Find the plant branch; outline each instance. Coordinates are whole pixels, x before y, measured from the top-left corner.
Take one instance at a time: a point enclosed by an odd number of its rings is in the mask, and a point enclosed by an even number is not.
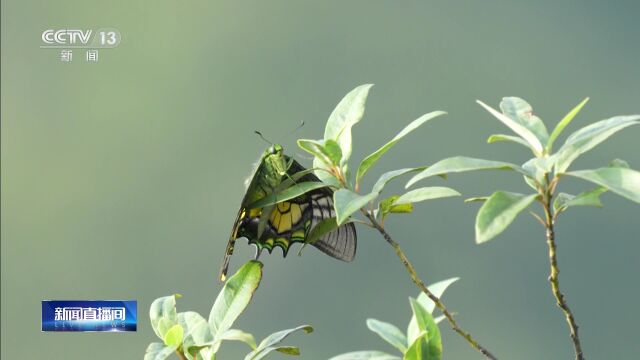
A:
[[[176,351],[177,354],[181,360],[188,360],[188,359],[179,349],[177,350]]]
[[[551,205],[552,193],[550,190],[543,198],[543,204],[546,221],[545,223],[547,244],[549,249],[550,273],[548,279],[551,285],[552,291],[558,306],[563,312],[569,327],[570,333],[574,348],[576,360],[584,360],[584,357],[578,333],[578,326],[575,320],[574,316],[567,303],[564,295],[561,291],[559,286],[559,271],[557,257],[557,252],[554,227],[556,217],[552,212]]]
[[[362,212],[369,220],[373,226],[393,248],[410,275],[413,282],[433,301],[436,306],[443,314],[450,324],[453,330],[465,339],[474,349],[478,351],[488,359],[497,360],[497,358],[475,340],[470,333],[466,332],[460,328],[453,316],[447,309],[442,301],[429,290],[425,284],[419,277],[415,269],[397,242],[395,242],[382,226],[376,220],[369,212],[362,210]]]

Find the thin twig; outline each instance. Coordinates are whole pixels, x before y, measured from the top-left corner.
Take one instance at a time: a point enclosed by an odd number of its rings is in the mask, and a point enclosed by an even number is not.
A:
[[[481,353],[488,359],[497,360],[497,358],[475,340],[470,333],[466,332],[460,328],[453,316],[447,309],[442,301],[429,290],[425,284],[419,277],[415,269],[403,251],[398,243],[394,241],[386,231],[376,220],[371,214],[363,210],[362,213],[370,220],[372,224],[384,238],[394,249],[397,255],[409,273],[413,281],[434,303],[438,309],[442,312],[454,331],[464,338],[473,348]]]
[[[555,218],[551,208],[551,203],[552,193],[548,192],[544,198],[543,203],[546,221],[545,225],[546,229],[546,237],[549,250],[550,272],[548,279],[551,285],[552,291],[558,306],[564,313],[569,329],[575,352],[575,360],[584,360],[584,357],[578,333],[578,327],[573,314],[569,307],[564,295],[560,290],[559,279],[559,271],[557,259],[557,249],[555,239],[555,232],[554,228],[555,222]]]

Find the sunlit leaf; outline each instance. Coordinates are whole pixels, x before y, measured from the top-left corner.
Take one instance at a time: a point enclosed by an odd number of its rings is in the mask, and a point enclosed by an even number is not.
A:
[[[460,278],[456,277],[431,284],[428,288],[431,293],[438,298],[441,298],[448,287]],[[436,306],[434,302],[423,292],[420,293],[416,300],[424,309],[432,314]],[[413,342],[419,334],[420,332],[415,315],[412,316],[409,322],[407,333],[408,341]]]
[[[556,172],[561,173],[565,172],[572,162],[582,154],[590,150],[617,132],[629,126],[640,124],[640,115],[635,115],[631,116],[619,116],[600,121],[584,127],[578,130],[569,136],[562,147],[557,151]]]
[[[397,199],[393,203],[393,205],[398,205],[414,203],[422,201],[440,198],[456,196],[460,196],[460,193],[450,188],[444,187],[422,187],[410,191],[402,195]]]
[[[556,126],[552,132],[547,142],[546,146],[547,152],[551,153],[553,146],[554,142],[564,129],[573,119],[580,111],[588,101],[590,99],[587,97],[579,104],[575,107],[568,113],[564,117]]]
[[[427,334],[426,331],[420,331],[414,341],[410,343],[408,348],[406,352],[404,353],[403,360],[428,360],[426,353],[423,349],[427,340],[426,337]]]
[[[546,144],[549,136],[546,128],[542,120],[533,114],[533,109],[529,103],[522,99],[517,97],[504,97],[500,103],[500,107],[504,115],[519,123],[532,132],[542,144]]]
[[[360,121],[364,113],[366,100],[370,89],[373,85],[371,84],[365,84],[357,87],[346,95],[339,103],[330,115],[325,128],[324,140],[335,140],[340,146],[342,153],[342,164],[346,163],[350,157],[352,149],[351,132],[351,127]]]
[[[524,175],[529,175],[517,165],[505,162],[494,161],[467,157],[461,156],[457,156],[441,160],[412,177],[405,187],[409,187],[418,181],[432,176],[453,173],[482,170],[513,170],[521,173]]]
[[[404,333],[401,332],[395,325],[374,319],[369,318],[371,319],[367,319],[367,327],[372,331],[376,333],[384,340],[396,348],[403,353],[407,350],[407,339]]]
[[[153,301],[150,307],[150,319],[152,327],[158,338],[163,339],[167,330],[177,323],[176,298],[181,296],[179,294],[159,298]]]
[[[181,345],[184,333],[184,330],[181,325],[177,324],[172,327],[165,333],[164,340],[165,345],[169,346],[173,346],[177,347]]]
[[[144,360],[164,360],[171,356],[176,350],[178,346],[166,346],[162,343],[155,342],[150,344],[147,348],[145,353]]]
[[[519,144],[529,148],[529,144],[523,139],[519,137],[515,136],[500,134],[493,134],[487,139],[487,143],[492,144],[490,143],[501,142],[511,142]]]
[[[342,354],[331,358],[328,360],[401,360],[401,358],[396,356],[377,351],[358,351]]]
[[[308,325],[304,325],[295,328],[284,330],[274,333],[270,335],[260,342],[256,349],[250,353],[245,357],[245,360],[257,360],[261,359],[269,353],[280,348],[284,348],[278,345],[288,336],[293,333],[297,331],[304,331],[305,333],[309,333],[313,331],[312,327]]]
[[[523,125],[513,120],[509,117],[497,111],[491,107],[487,105],[481,101],[477,100],[478,105],[479,104],[498,119],[526,141],[529,145],[529,146],[536,155],[540,155],[543,153],[544,149],[539,139],[533,132]]]
[[[377,193],[381,193],[388,182],[394,179],[403,175],[424,170],[428,167],[416,167],[414,168],[405,168],[397,170],[387,172],[381,175],[372,188],[372,192]]]
[[[440,331],[432,315],[417,302],[417,300],[410,298],[411,307],[420,331],[426,331],[426,346],[422,349],[426,356],[424,358],[431,360],[440,360],[442,356],[442,345]]]
[[[486,202],[482,206],[478,212],[476,219],[475,232],[476,230],[476,243],[482,243],[492,239],[506,229],[517,216],[522,211],[528,207],[536,198],[538,194],[526,195],[499,191],[492,194]]]
[[[315,159],[319,159],[327,168],[334,164],[325,147],[325,140],[320,140],[300,139],[296,141],[300,148],[306,151],[315,157]]]
[[[178,313],[178,322],[184,330],[183,348],[186,353],[190,353],[193,346],[197,348],[213,343],[213,335],[210,330],[207,321],[199,314],[192,311]],[[193,357],[189,358],[193,360]]]
[[[580,206],[587,206],[602,207],[602,204],[600,200],[600,195],[606,192],[608,190],[604,187],[599,187],[586,191],[574,196],[569,194],[564,193],[560,193],[557,195],[553,205],[555,210],[565,209],[569,207]]]
[[[368,156],[361,162],[357,171],[356,182],[360,183],[360,180],[373,165],[389,150],[406,135],[413,131],[426,122],[439,116],[446,114],[446,112],[440,111],[436,111],[424,115],[412,122],[408,125],[390,141]]]
[[[360,195],[349,190],[345,189],[340,189],[334,193],[334,208],[335,206],[337,224],[341,225],[345,223],[353,213],[357,212],[367,204],[375,199],[379,195],[376,193],[372,193],[364,195]]]
[[[568,172],[564,174],[589,181],[602,186],[613,192],[630,200],[635,202],[640,203],[640,172],[622,167],[607,167],[605,168]]]
[[[215,339],[225,333],[244,310],[249,303],[260,282],[262,274],[262,264],[258,261],[250,261],[244,265],[232,276],[227,281],[218,296],[211,310],[208,322]]]

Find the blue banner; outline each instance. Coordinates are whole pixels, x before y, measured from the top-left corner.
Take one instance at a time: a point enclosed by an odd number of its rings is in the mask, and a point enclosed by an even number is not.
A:
[[[137,331],[137,301],[105,300],[60,301],[44,300],[42,303],[42,331],[110,332]]]

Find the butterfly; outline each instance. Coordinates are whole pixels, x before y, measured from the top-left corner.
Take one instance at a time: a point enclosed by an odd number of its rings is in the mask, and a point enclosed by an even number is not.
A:
[[[248,243],[256,246],[256,260],[265,248],[270,254],[277,247],[281,248],[285,258],[293,242],[306,244],[312,229],[322,222],[336,218],[333,203],[333,190],[328,187],[321,187],[285,201],[277,202],[278,194],[299,182],[321,182],[311,171],[306,169],[292,158],[284,154],[282,146],[274,143],[264,151],[252,175],[246,182],[247,188],[230,235],[220,271],[220,281],[225,281],[230,259],[233,253],[236,240],[243,237],[248,239]],[[353,223],[346,223],[319,237],[310,244],[333,258],[349,262],[355,257],[357,241],[356,229]],[[270,195],[275,195],[275,203],[263,206],[252,206]]]

